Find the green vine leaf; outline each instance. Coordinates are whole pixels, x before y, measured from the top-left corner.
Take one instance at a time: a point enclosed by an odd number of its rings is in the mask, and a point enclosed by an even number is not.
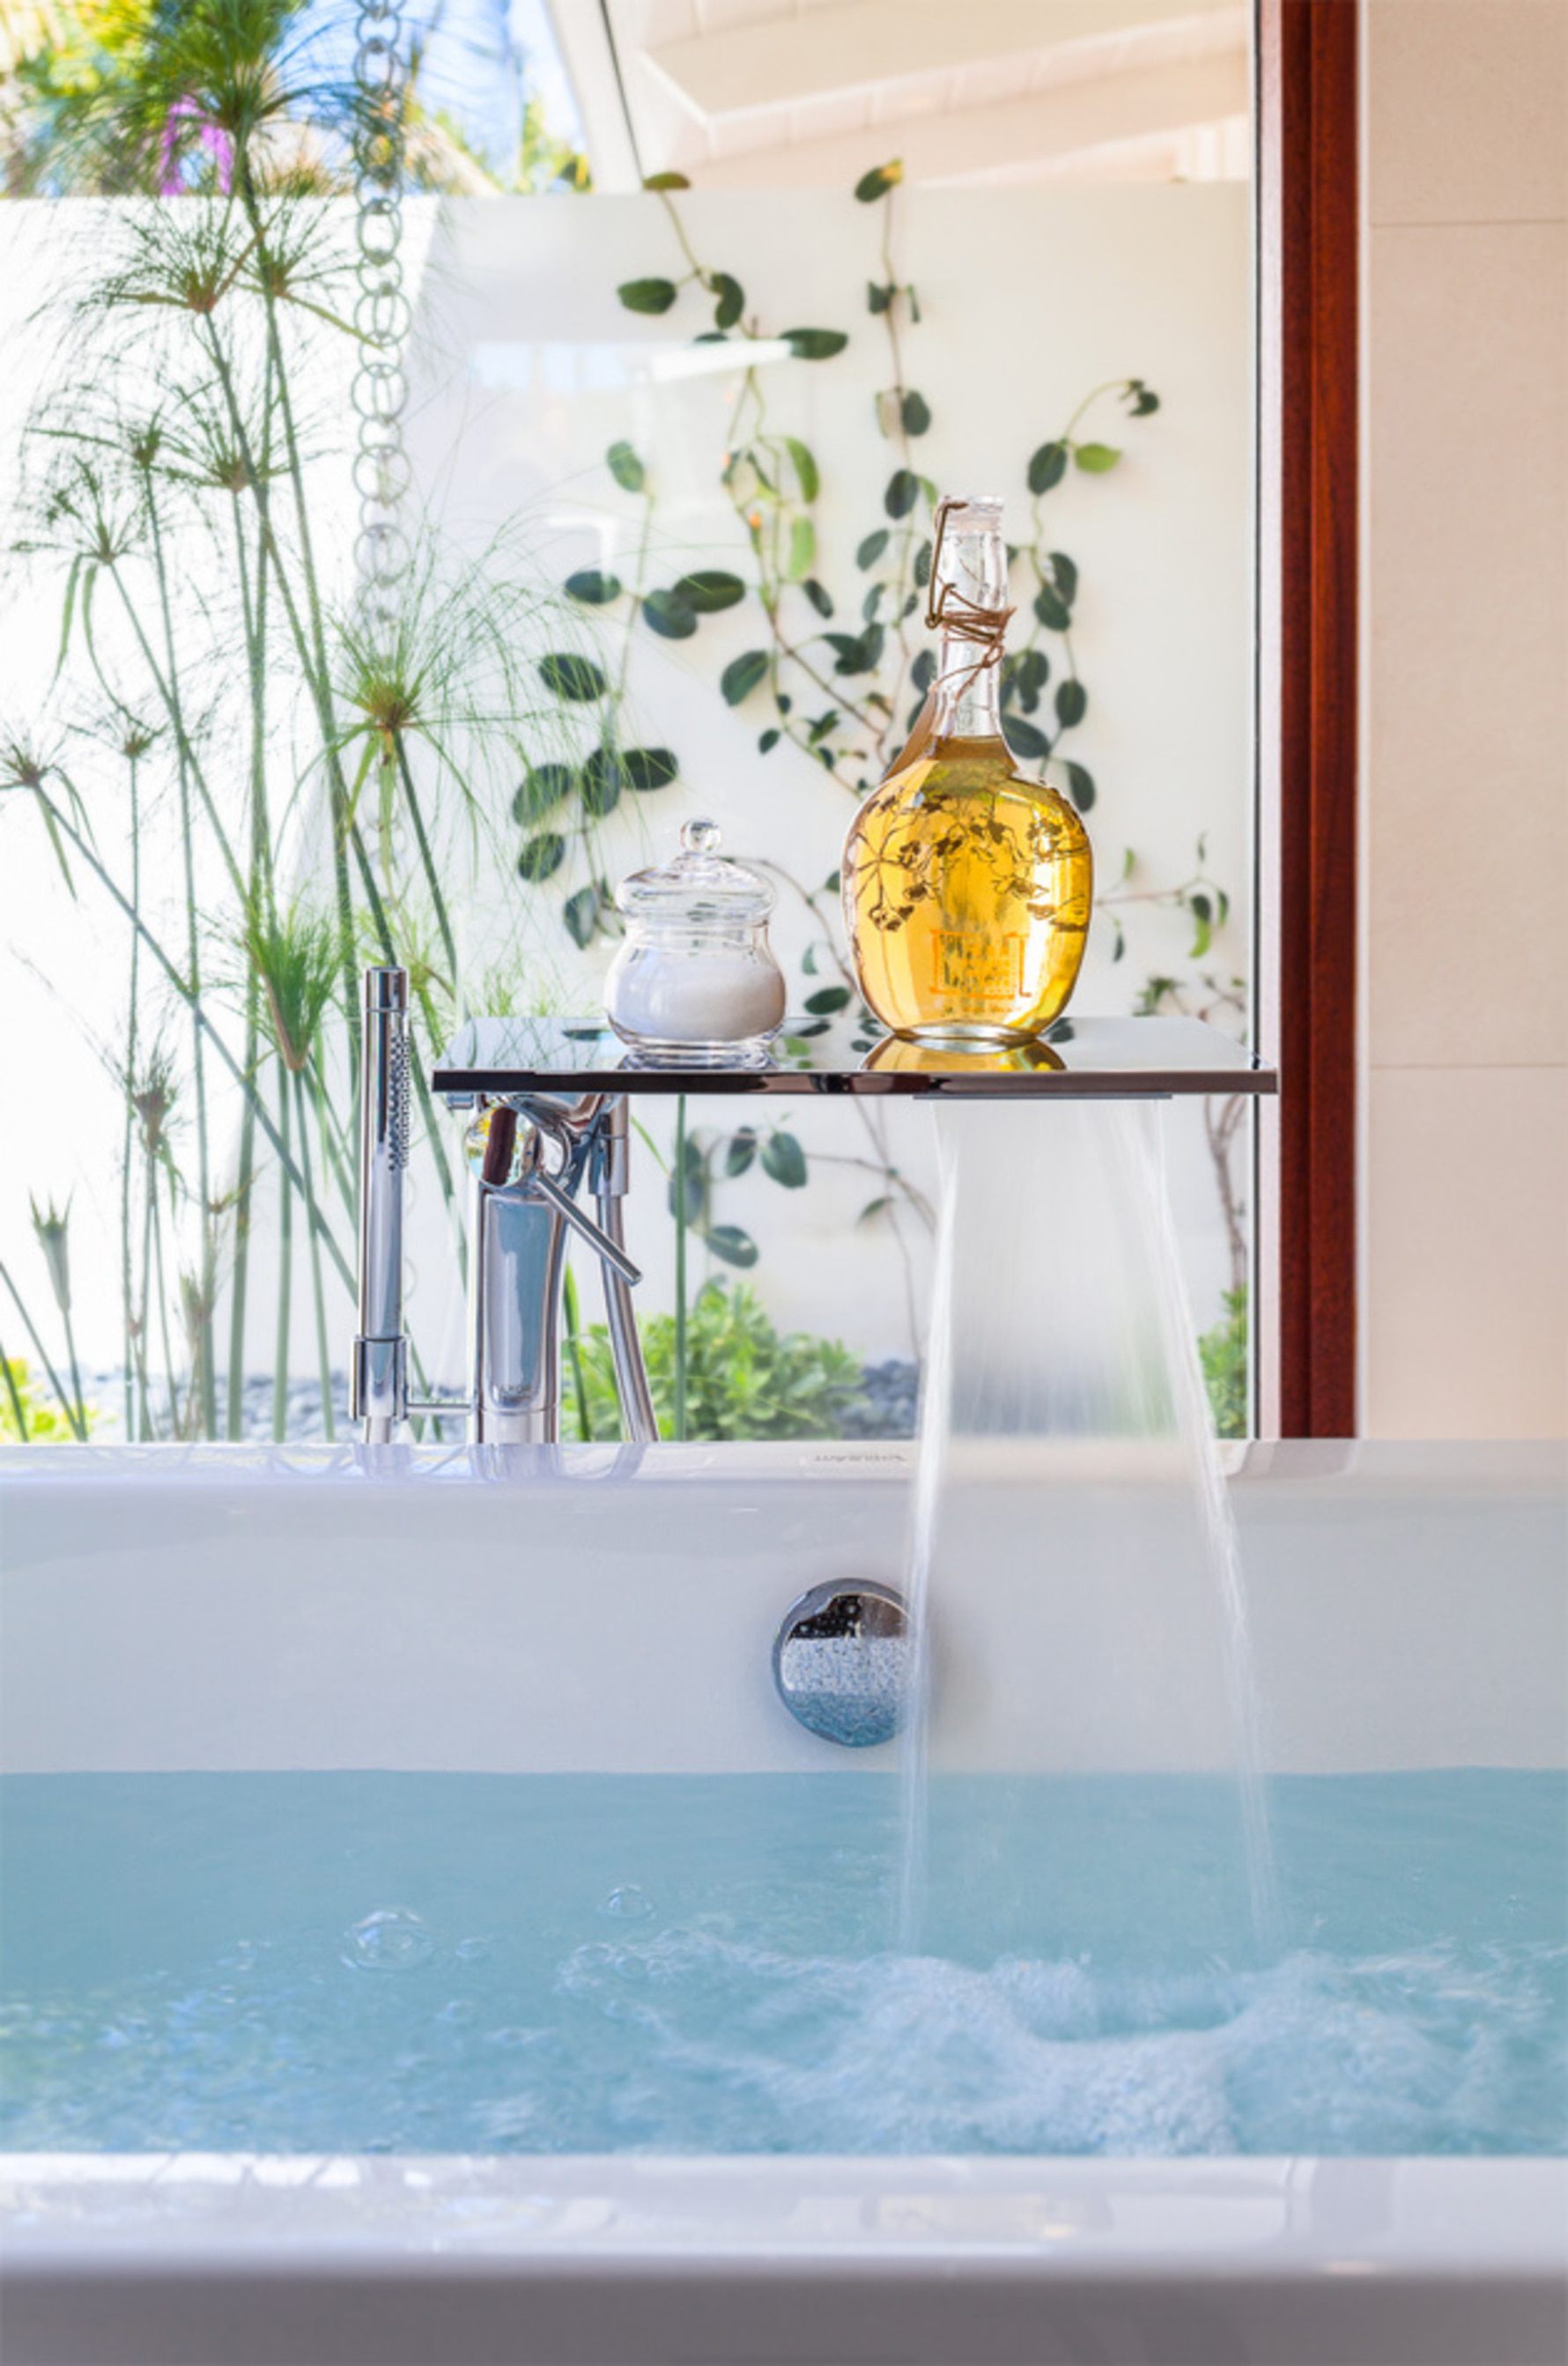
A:
[[[815,501],[819,490],[819,471],[814,456],[807,445],[795,436],[785,436],[784,443],[795,469],[802,499],[808,503]]]
[[[868,170],[855,185],[854,197],[863,203],[876,202],[902,182],[904,175],[903,160],[896,158]]]
[[[1055,705],[1058,722],[1064,729],[1072,728],[1081,723],[1087,711],[1088,694],[1082,683],[1075,678],[1070,677],[1059,682],[1055,694]]]
[[[646,480],[646,471],[642,462],[629,442],[618,440],[610,446],[605,456],[607,467],[615,481],[626,490],[636,492],[643,490]]]
[[[703,569],[682,576],[674,587],[673,597],[683,598],[697,614],[718,613],[738,604],[745,596],[746,587],[742,580],[729,572],[716,569]]]
[[[874,625],[859,635],[833,632],[822,636],[835,652],[836,661],[834,670],[838,675],[853,675],[873,670],[882,647],[882,628]]]
[[[1020,704],[1026,714],[1034,712],[1038,706],[1041,693],[1049,679],[1050,662],[1045,653],[1038,648],[1026,648],[1018,652],[1010,666],[1008,676],[1009,684],[1015,690]]]
[[[758,743],[759,752],[763,755],[768,754],[781,741],[782,732],[775,727],[771,727],[759,736]]]
[[[704,1157],[696,1141],[690,1134],[685,1139],[683,1159],[679,1166],[672,1167],[668,1177],[667,1197],[671,1214],[689,1225],[700,1226],[704,1221],[707,1198],[707,1179]]]
[[[575,652],[552,652],[539,661],[538,670],[547,686],[556,695],[567,702],[585,702],[604,697],[608,688],[606,677],[600,667],[592,660]]]
[[[1032,603],[1034,614],[1043,626],[1055,632],[1066,632],[1070,628],[1071,619],[1068,608],[1054,586],[1043,583],[1037,592]]]
[[[867,282],[867,310],[874,316],[884,314],[888,311],[897,290],[893,284],[883,285],[874,282]]]
[[[714,316],[716,328],[722,332],[738,324],[744,309],[745,296],[741,284],[727,272],[719,271],[710,275],[706,283],[708,289],[716,299]]]
[[[1132,415],[1137,417],[1148,416],[1160,408],[1160,398],[1143,380],[1135,378],[1128,381],[1125,392],[1131,399]]]
[[[928,691],[936,677],[937,659],[935,651],[928,648],[918,652],[912,666],[910,677],[914,688],[920,693]]]
[[[787,573],[791,580],[800,582],[808,575],[816,558],[817,540],[815,525],[809,516],[796,515],[791,522]]]
[[[1049,754],[1050,741],[1034,725],[1010,712],[1004,714],[1002,719],[1003,732],[1010,748],[1014,754],[1027,760],[1040,760]]]
[[[583,810],[591,817],[596,819],[605,817],[619,803],[625,783],[624,768],[618,753],[612,748],[601,746],[592,750],[582,764],[581,778],[581,794]]]
[[[725,668],[720,678],[721,693],[729,706],[737,706],[762,682],[768,673],[769,660],[766,651],[751,650],[736,657]]]
[[[1078,580],[1077,568],[1074,562],[1066,554],[1054,551],[1048,554],[1048,562],[1052,569],[1055,586],[1063,601],[1070,605],[1076,596]]]
[[[563,918],[568,933],[580,949],[586,949],[596,932],[600,911],[600,894],[597,886],[590,885],[581,889],[566,899],[563,907]]]
[[[1192,894],[1188,899],[1188,907],[1195,921],[1195,935],[1189,957],[1196,961],[1207,953],[1213,944],[1213,908],[1210,898],[1201,892]]]
[[[643,794],[654,792],[669,784],[678,776],[678,760],[671,750],[660,748],[634,748],[621,752],[621,766],[626,783],[634,792]]]
[[[923,540],[916,552],[912,569],[915,584],[923,589],[930,581],[933,553],[931,540]],[[906,614],[919,603],[911,602],[906,606]]]
[[[1082,765],[1075,761],[1065,761],[1064,768],[1066,774],[1068,794],[1080,813],[1087,813],[1093,807],[1096,798],[1096,788],[1092,774]]]
[[[784,338],[796,359],[818,361],[832,357],[843,350],[849,342],[847,332],[817,328],[795,328],[784,332]]]
[[[884,438],[891,440],[897,432],[900,420],[900,405],[898,390],[896,387],[878,391],[874,398],[874,411],[879,433]]]
[[[749,1127],[739,1130],[730,1139],[726,1152],[725,1169],[727,1176],[734,1177],[747,1171],[756,1155],[758,1139],[754,1129]]]
[[[1121,449],[1100,443],[1078,444],[1075,448],[1075,458],[1077,468],[1084,472],[1093,474],[1106,473],[1115,467],[1122,456]]]
[[[676,300],[678,291],[675,283],[661,277],[645,277],[620,283],[616,292],[625,309],[642,315],[661,315],[671,310]]]
[[[919,436],[927,433],[932,424],[932,415],[923,396],[914,389],[904,394],[901,409],[902,426],[909,436]]]
[[[827,1017],[840,1011],[849,1006],[851,996],[848,988],[840,985],[821,988],[806,999],[805,1009],[814,1017]]]
[[[761,1166],[772,1180],[789,1189],[805,1188],[808,1178],[807,1158],[799,1141],[790,1132],[779,1131],[771,1134],[761,1152]]]
[[[807,576],[802,583],[801,588],[818,614],[826,619],[834,614],[834,603],[824,585],[817,578]]]
[[[711,1226],[704,1235],[706,1245],[713,1254],[730,1266],[747,1269],[757,1263],[760,1252],[754,1240],[741,1228],[728,1223]]]
[[[1027,471],[1028,490],[1037,498],[1054,489],[1065,476],[1067,460],[1067,446],[1059,441],[1052,441],[1039,446],[1029,461]]]
[[[868,569],[879,560],[887,547],[890,537],[888,528],[878,528],[866,535],[858,546],[856,556],[856,566],[863,570]]]
[[[884,497],[884,506],[890,517],[900,521],[912,511],[919,497],[919,480],[913,471],[906,468],[896,470],[887,484]]]
[[[619,598],[623,587],[619,580],[613,574],[592,569],[576,571],[566,579],[564,588],[569,595],[584,605],[602,605]]]
[[[671,639],[683,639],[693,636],[696,629],[696,611],[682,589],[676,588],[649,592],[642,601],[642,614],[649,626],[660,637]]]
[[[517,869],[521,877],[531,884],[538,884],[551,875],[560,865],[566,854],[566,839],[558,833],[542,833],[525,842],[518,856]]]
[[[643,190],[651,193],[657,193],[690,189],[691,184],[687,176],[678,171],[667,170],[644,177],[642,184]]]
[[[525,828],[534,825],[575,790],[577,777],[574,767],[559,762],[549,762],[530,768],[514,794],[512,809],[513,820]]]

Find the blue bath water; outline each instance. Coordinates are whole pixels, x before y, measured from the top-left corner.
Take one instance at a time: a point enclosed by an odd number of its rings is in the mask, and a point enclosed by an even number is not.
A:
[[[1215,2152],[1556,2153],[1568,2149],[1568,1776],[1469,1772],[1277,1781],[1269,1792],[1286,1931],[1280,1951],[1261,1961],[1251,1945],[1233,1786],[1200,1778],[939,1779],[932,1786],[928,1915],[919,1953],[897,1953],[898,1797],[893,1777],[499,1777],[386,1774],[35,1777],[12,1780],[0,1805],[4,1912],[2,2148],[1211,2154]]]

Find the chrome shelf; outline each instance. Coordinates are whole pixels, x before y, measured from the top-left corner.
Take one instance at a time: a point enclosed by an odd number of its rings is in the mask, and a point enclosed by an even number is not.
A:
[[[888,1095],[960,1098],[1160,1098],[1197,1095],[1269,1095],[1278,1091],[1278,1073],[1219,1030],[1190,1018],[1064,1018],[1032,1045],[1001,1051],[917,1044],[870,1031],[852,1015],[788,1020],[768,1062],[712,1066],[685,1062],[645,1065],[603,1023],[591,1020],[496,1018],[469,1020],[440,1056],[431,1076],[432,1089],[458,1108],[475,1099],[549,1095]]]

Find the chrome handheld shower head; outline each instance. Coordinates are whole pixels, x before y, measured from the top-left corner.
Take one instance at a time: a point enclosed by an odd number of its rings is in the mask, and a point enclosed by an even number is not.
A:
[[[360,1086],[361,1123],[358,1267],[358,1323],[351,1379],[351,1415],[362,1425],[365,1443],[385,1444],[408,1410],[406,1341],[402,1323],[403,1178],[409,1157],[410,1087],[407,972],[398,967],[374,967],[366,971]]]

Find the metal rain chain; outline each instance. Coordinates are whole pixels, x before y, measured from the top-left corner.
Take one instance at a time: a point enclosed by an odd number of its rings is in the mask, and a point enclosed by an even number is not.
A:
[[[357,262],[355,325],[363,342],[352,393],[358,439],[352,478],[360,501],[355,567],[366,620],[389,639],[396,622],[398,591],[410,567],[411,552],[400,517],[411,478],[401,432],[408,387],[402,360],[411,318],[401,266],[405,71],[400,54],[402,26],[400,0],[365,0],[357,17],[354,74],[359,102],[355,144]]]

